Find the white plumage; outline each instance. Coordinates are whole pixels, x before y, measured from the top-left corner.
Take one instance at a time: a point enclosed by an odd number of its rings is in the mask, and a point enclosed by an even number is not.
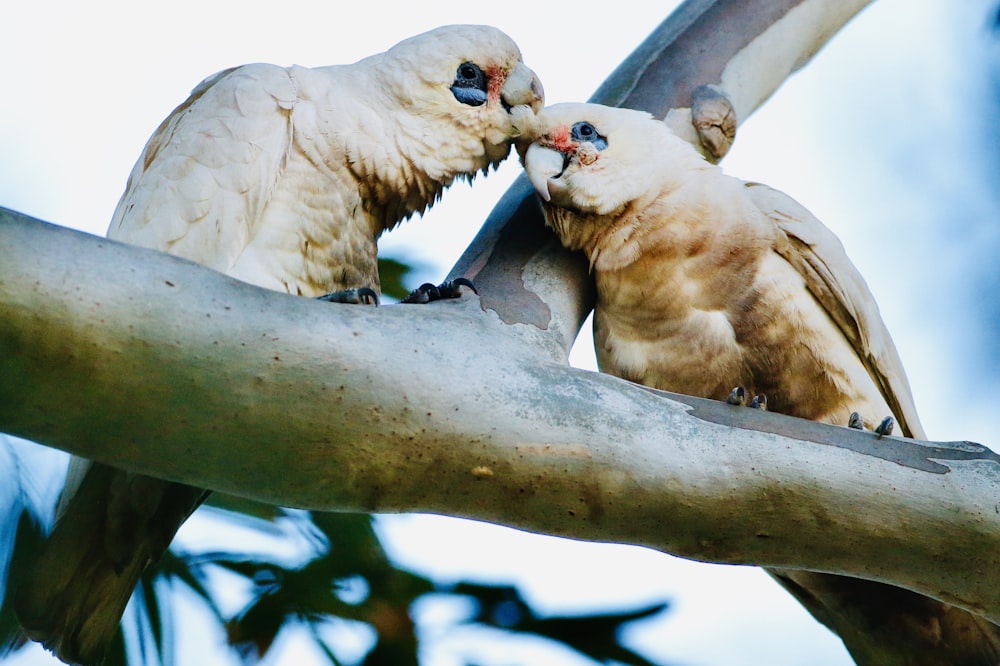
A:
[[[313,68],[252,64],[223,71],[205,80],[156,130],[135,166],[107,233],[111,238],[180,255],[261,287],[311,296],[353,287],[378,288],[376,241],[379,235],[410,215],[426,210],[456,178],[469,178],[498,164],[509,152],[512,129],[508,108],[523,105],[537,110],[542,100],[541,84],[523,63],[517,46],[503,32],[487,26],[446,26],[401,42],[389,50],[352,64]],[[482,98],[461,99],[453,89],[463,64],[481,72]]]
[[[768,410],[846,426],[854,410],[866,418],[869,428],[891,413],[907,436],[924,438],[907,379],[873,297],[838,239],[801,205],[774,189],[729,177],[647,113],[587,104],[558,104],[524,118],[518,147],[528,175],[544,203],[546,220],[567,247],[583,251],[589,257],[597,289],[593,334],[601,370],[660,389],[722,400],[737,385],[766,396]],[[819,620],[835,630],[859,664],[994,665],[1000,660],[1000,630],[981,617],[940,601],[876,582],[808,571],[769,570]]]
[[[260,287],[307,296],[360,288],[379,290],[376,241],[382,232],[431,205],[456,178],[472,178],[506,159],[515,133],[510,113],[531,115],[541,107],[544,95],[538,77],[522,63],[519,49],[507,35],[489,26],[446,26],[405,40],[387,51],[348,65],[311,68],[254,64],[228,69],[204,80],[154,133],[134,167],[108,230],[108,237],[181,256]],[[54,530],[26,580],[19,581],[14,608],[27,633],[70,663],[96,663],[102,656],[141,572],[166,549],[177,529],[208,492],[78,460],[73,461]]]
[[[590,259],[599,294],[594,319],[596,348],[600,369],[656,388],[723,400],[736,385],[767,396],[769,409],[845,426],[852,411],[858,411],[872,424],[893,413],[908,434],[923,436],[905,373],[870,291],[835,235],[792,198],[765,186],[731,178],[647,113],[595,105],[557,104],[524,121],[525,137],[522,150],[527,173],[546,203],[546,220],[569,248],[583,250]],[[580,136],[593,131],[596,140]]]

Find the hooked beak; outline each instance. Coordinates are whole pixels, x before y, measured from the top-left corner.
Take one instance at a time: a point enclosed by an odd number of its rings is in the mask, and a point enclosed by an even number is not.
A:
[[[560,177],[565,169],[566,163],[565,156],[557,150],[543,146],[537,143],[532,143],[528,148],[523,159],[524,167],[529,179],[537,193],[546,203],[551,200],[551,181]]]
[[[514,107],[521,105],[530,107],[534,113],[538,113],[544,105],[544,91],[540,79],[532,70],[522,63],[518,62],[508,76],[501,90],[501,100],[504,106],[509,110]]]

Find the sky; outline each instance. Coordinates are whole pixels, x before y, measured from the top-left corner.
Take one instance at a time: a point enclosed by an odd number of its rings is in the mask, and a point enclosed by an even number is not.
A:
[[[968,439],[999,448],[994,400],[1000,376],[996,252],[1000,247],[1000,208],[994,191],[1000,148],[997,142],[998,39],[988,26],[997,9],[988,1],[876,0],[743,126],[723,166],[729,173],[776,187],[800,201],[838,234],[875,295],[907,370],[924,425],[933,440]],[[4,5],[0,19],[7,28],[0,52],[0,205],[89,233],[103,234],[133,164],[150,133],[202,78],[237,63],[260,62],[309,66],[351,62],[443,23],[489,23],[511,35],[544,83],[548,103],[585,100],[676,3],[616,2],[612,11],[578,2],[419,3],[372,0],[355,5],[312,0],[143,2],[39,0]],[[671,612],[629,632],[628,640],[652,658],[690,666],[776,665],[838,666],[851,663],[838,640],[816,623],[758,569],[692,563],[640,548],[541,537],[500,527],[433,516],[389,516],[379,522],[389,552],[401,563],[450,581],[466,576],[521,584],[539,609],[560,613],[671,600]],[[441,281],[520,168],[510,159],[496,174],[453,187],[429,213],[384,237],[379,250],[421,266],[413,282]],[[486,664],[576,664],[581,662],[543,648],[500,642]],[[460,632],[429,639],[425,663],[449,666],[479,637]],[[212,518],[192,519],[178,538],[187,544],[212,544]],[[279,658],[266,663],[309,663],[292,637]],[[571,361],[582,367],[594,367],[588,337],[583,334]],[[218,638],[193,625],[195,660]],[[8,661],[12,664],[56,663],[32,649]],[[447,609],[428,607],[419,611],[431,626],[447,617]]]

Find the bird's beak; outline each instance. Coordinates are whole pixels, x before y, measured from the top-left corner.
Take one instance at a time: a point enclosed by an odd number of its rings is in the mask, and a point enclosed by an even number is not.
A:
[[[544,91],[540,80],[534,72],[522,63],[518,62],[507,78],[501,90],[501,98],[505,106],[509,109],[521,105],[529,106],[535,114],[544,106]]]
[[[536,143],[532,143],[528,148],[523,159],[524,167],[529,179],[539,196],[546,202],[551,201],[550,184],[551,179],[560,177],[565,167],[564,155],[560,152]]]

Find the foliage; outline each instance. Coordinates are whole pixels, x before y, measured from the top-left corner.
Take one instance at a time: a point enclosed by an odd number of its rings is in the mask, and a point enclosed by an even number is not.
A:
[[[408,275],[413,271],[413,267],[403,261],[391,258],[382,257],[378,258],[379,269],[379,276],[383,295],[396,299],[403,299],[411,289],[405,286]]]
[[[471,601],[468,613],[459,624],[494,628],[512,636],[537,636],[561,643],[594,662],[652,666],[652,662],[622,645],[618,639],[622,625],[664,611],[666,603],[628,611],[575,616],[541,617],[514,586],[464,582],[448,587],[396,566],[388,559],[368,514],[324,513],[278,510],[260,504],[254,514],[213,509],[232,523],[258,530],[262,536],[274,534],[276,525],[283,522],[311,540],[314,550],[302,562],[282,562],[280,558],[236,552],[183,552],[172,548],[143,578],[130,606],[132,617],[122,625],[131,629],[130,641],[121,630],[107,658],[106,666],[126,665],[141,653],[141,663],[173,664],[173,647],[169,639],[172,613],[170,590],[181,584],[194,593],[224,628],[227,642],[243,663],[252,664],[270,655],[279,634],[294,627],[302,628],[331,665],[347,664],[337,644],[325,635],[331,622],[359,623],[372,629],[376,639],[360,664],[418,664],[420,628],[410,615],[414,603],[427,595]],[[210,579],[219,569],[234,574],[248,584],[249,598],[236,614],[223,611],[218,588]],[[14,577],[25,556],[40,540],[43,532],[27,508],[21,514],[10,572]],[[8,652],[23,648],[26,640],[18,632],[6,598],[0,616],[3,642]],[[223,506],[228,504],[226,496],[216,497]]]

